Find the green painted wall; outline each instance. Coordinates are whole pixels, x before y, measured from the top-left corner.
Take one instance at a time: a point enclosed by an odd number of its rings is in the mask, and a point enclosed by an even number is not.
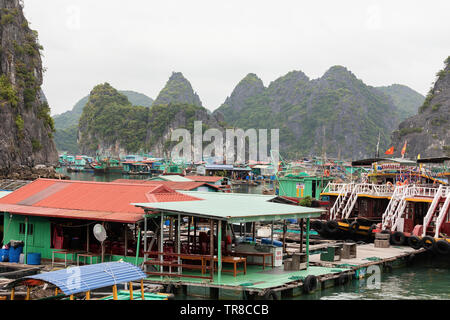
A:
[[[29,234],[27,240],[27,253],[40,253],[42,259],[52,259],[52,252],[55,250],[51,248],[51,224],[46,218],[34,217],[29,217],[29,229],[31,224],[33,227],[33,234]],[[25,223],[25,216],[17,215],[11,215],[8,213],[4,213],[2,218],[4,224],[5,244],[12,240],[25,241],[25,234],[20,232],[20,224]],[[118,261],[122,258],[124,262],[136,263],[136,257],[115,255],[105,257],[105,261]],[[64,254],[55,254],[56,258],[64,259]],[[102,259],[93,258],[93,263],[100,263]],[[143,263],[143,257],[138,257],[138,264]],[[73,255],[67,255],[67,259],[71,260]],[[85,262],[90,263],[90,258],[87,258]],[[84,258],[81,258],[80,262],[84,262]]]
[[[325,188],[329,181],[333,180],[329,178],[323,178],[323,183],[321,177],[306,177],[302,178],[278,178],[279,184],[279,195],[284,196],[293,197],[297,197],[297,188],[297,184],[304,184],[303,197],[310,196],[319,200],[320,194],[324,188]],[[313,183],[316,188],[315,192],[315,196],[313,197]],[[299,197],[301,197],[301,191],[299,191]]]
[[[33,217],[29,217],[28,228],[33,224],[33,233],[28,235],[27,244],[27,252],[29,253],[33,252],[41,254],[41,258],[51,258],[51,252],[50,248],[51,244],[51,234],[50,223],[46,218]],[[4,224],[4,235],[5,239],[3,243],[7,243],[12,240],[25,241],[25,234],[20,232],[20,224],[25,224],[25,216],[17,215],[10,215],[9,213],[5,213],[3,218]]]

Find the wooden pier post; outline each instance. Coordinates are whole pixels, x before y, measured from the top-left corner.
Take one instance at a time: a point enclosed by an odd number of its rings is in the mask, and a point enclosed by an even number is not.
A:
[[[218,220],[217,232],[218,252],[218,281],[220,284],[221,280],[222,260],[221,244],[222,240],[222,221],[220,220]]]
[[[213,219],[210,219],[210,253],[211,257],[210,264],[210,269],[211,279],[213,279],[214,273],[214,223]]]
[[[144,283],[142,278],[141,280],[141,284],[140,282],[141,286],[141,300],[145,300],[144,289]]]

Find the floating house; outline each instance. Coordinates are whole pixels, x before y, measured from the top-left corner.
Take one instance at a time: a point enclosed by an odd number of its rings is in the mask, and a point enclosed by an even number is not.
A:
[[[124,183],[131,184],[135,183],[139,184],[158,185],[162,185],[167,187],[173,190],[190,191],[215,192],[220,191],[220,187],[216,185],[204,182],[188,181],[176,181],[154,180],[149,180],[127,179],[118,179],[113,182],[118,183]]]
[[[279,203],[284,200],[274,196],[198,192],[181,192],[185,195],[197,198],[197,200],[181,202],[151,203],[135,203],[136,206],[145,210],[144,235],[144,266],[150,282],[159,284],[183,286],[187,292],[196,288],[209,289],[213,298],[219,298],[224,290],[252,293],[261,292],[271,295],[275,293],[271,290],[295,283],[302,279],[308,284],[317,275],[329,273],[331,269],[327,268],[309,266],[309,231],[310,219],[319,217],[323,210]],[[305,252],[301,251],[296,255],[298,264],[293,270],[283,266],[291,261],[283,261],[282,248],[274,245],[273,237],[265,243],[255,243],[256,222],[272,223],[283,219],[299,219],[302,230],[301,234],[302,240],[306,239]],[[230,226],[235,223],[253,223],[253,241],[247,243],[239,241]],[[156,224],[160,225],[156,251],[146,246],[147,228]],[[170,219],[173,232],[169,234],[162,233],[164,221]],[[188,222],[187,233],[181,234],[181,225],[186,217]],[[303,223],[305,219],[306,225],[303,239]]]
[[[134,263],[142,262],[143,252],[141,241],[141,224],[144,218],[144,210],[129,204],[133,202],[176,201],[189,201],[197,199],[191,196],[182,194],[162,185],[148,184],[132,184],[42,179],[38,179],[0,199],[0,222],[4,230],[4,243],[14,240],[24,241],[25,263],[27,258],[27,253],[39,253],[42,259],[55,261],[63,259],[66,266],[68,260],[97,263],[102,261],[113,261],[122,260]],[[93,228],[95,224],[102,224],[106,230],[107,238],[102,244],[94,237]]]
[[[251,168],[247,166],[245,167],[239,167],[231,165],[225,164],[208,164],[202,165],[197,167],[197,173],[207,176],[219,176],[226,177],[232,179],[241,179],[248,175],[251,171]]]
[[[277,177],[278,185],[278,195],[287,197],[292,198],[303,198],[309,196],[318,200],[319,200],[322,190],[326,187],[328,183],[334,180],[334,178],[329,176],[312,176],[304,172],[297,174],[288,174],[282,177]]]

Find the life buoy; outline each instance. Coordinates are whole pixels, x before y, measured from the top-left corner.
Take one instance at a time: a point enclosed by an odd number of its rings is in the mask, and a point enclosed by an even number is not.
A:
[[[408,245],[417,250],[421,248],[422,246],[422,241],[419,237],[415,236],[412,236],[408,238]]]
[[[313,291],[317,288],[318,284],[318,280],[316,276],[312,275],[309,275],[304,279],[303,284],[303,289],[304,293],[309,293]]]
[[[435,240],[433,237],[429,236],[426,236],[422,238],[422,245],[425,249],[429,250],[433,249],[434,246],[436,241]]]
[[[443,239],[436,241],[435,244],[434,248],[437,253],[442,255],[446,255],[450,254],[450,243],[445,240],[441,240]]]
[[[386,183],[388,188],[392,191],[394,190],[394,185],[389,181]]]
[[[390,240],[392,244],[397,245],[403,245],[405,241],[405,236],[403,232],[397,231],[393,233],[392,233],[390,237]]]

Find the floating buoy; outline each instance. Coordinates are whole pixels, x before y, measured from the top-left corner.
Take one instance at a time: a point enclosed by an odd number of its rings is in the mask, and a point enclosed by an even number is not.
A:
[[[304,280],[303,285],[303,289],[304,293],[309,293],[313,291],[317,288],[318,284],[318,280],[316,276],[312,275],[308,275]]]
[[[337,232],[338,230],[338,225],[337,221],[333,220],[329,221],[325,224],[325,230],[329,233],[331,234]]]
[[[390,237],[390,240],[392,244],[397,245],[403,245],[405,241],[405,234],[404,236],[403,232],[397,231],[393,233],[392,233]]]
[[[437,253],[442,255],[446,255],[450,254],[450,243],[445,240],[441,240],[443,239],[436,241],[435,244],[434,248]]]
[[[434,238],[430,236],[426,236],[422,238],[422,245],[425,249],[430,250],[434,248],[436,242]]]
[[[312,220],[311,223],[311,228],[315,230],[319,233],[322,233],[324,230],[324,224],[319,220]]]
[[[422,246],[422,241],[419,237],[415,236],[411,236],[410,238],[409,236],[408,242],[409,246],[417,250],[421,248]]]

